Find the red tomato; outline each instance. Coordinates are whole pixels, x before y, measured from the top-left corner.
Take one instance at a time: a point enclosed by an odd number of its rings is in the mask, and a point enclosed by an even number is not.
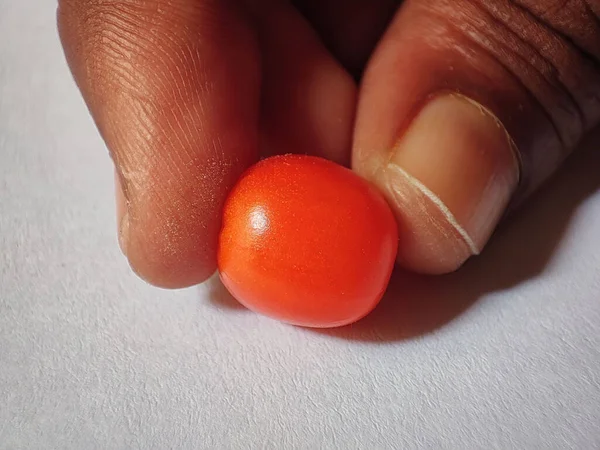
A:
[[[363,179],[348,169],[321,158],[297,155],[269,157],[252,167],[242,176],[225,203],[223,224],[219,240],[218,265],[222,282],[236,299],[250,309],[284,322],[307,327],[335,327],[355,322],[370,312],[380,300],[389,282],[396,255],[398,242],[397,227],[393,214],[380,193]]]

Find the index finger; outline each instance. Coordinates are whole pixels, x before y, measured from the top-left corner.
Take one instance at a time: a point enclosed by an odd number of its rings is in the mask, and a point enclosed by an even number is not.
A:
[[[221,0],[157,0],[146,2],[126,0],[60,0],[58,12],[59,31],[72,72],[114,160],[123,195],[120,240],[132,267],[140,276],[155,285],[166,287],[183,287],[203,281],[214,272],[216,263],[216,245],[220,222],[220,212],[227,192],[243,170],[257,158],[259,95],[259,61],[257,43],[252,29],[244,15],[233,2]]]

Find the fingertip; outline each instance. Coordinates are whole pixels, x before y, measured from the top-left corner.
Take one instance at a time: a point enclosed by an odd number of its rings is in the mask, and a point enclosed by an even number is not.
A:
[[[183,248],[176,256],[172,254],[169,248],[159,247],[148,247],[142,252],[128,252],[127,257],[128,263],[135,274],[147,283],[153,286],[164,289],[182,289],[202,283],[210,278],[216,272],[216,263],[213,258],[200,263],[195,259],[196,255],[187,253]]]
[[[212,216],[196,222],[180,219],[178,215],[187,215],[188,211],[182,209],[179,213],[167,206],[160,207],[162,211],[155,213],[156,204],[144,210],[144,205],[135,205],[126,216],[126,221],[122,223],[120,231],[121,245],[132,269],[138,276],[151,285],[167,289],[183,288],[202,283],[210,277],[216,269],[216,241],[219,225]]]

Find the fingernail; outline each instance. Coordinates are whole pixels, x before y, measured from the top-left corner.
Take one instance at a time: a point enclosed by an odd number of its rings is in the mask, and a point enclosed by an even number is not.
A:
[[[115,194],[118,235],[118,239],[119,245],[123,254],[127,255],[127,241],[129,230],[129,219],[127,202],[120,179],[120,178],[115,170]]]
[[[431,99],[418,114],[393,148],[387,165],[381,175],[386,189],[391,196],[401,224],[406,230],[405,245],[399,247],[399,261],[413,270],[431,273],[445,273],[456,269],[469,257],[480,252],[488,241],[510,200],[519,180],[519,166],[514,145],[505,129],[497,118],[483,106],[461,95],[447,94]]]

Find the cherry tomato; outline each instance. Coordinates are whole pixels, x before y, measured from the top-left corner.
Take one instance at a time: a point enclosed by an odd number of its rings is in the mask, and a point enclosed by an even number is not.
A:
[[[356,321],[369,313],[379,302],[388,284],[396,256],[398,241],[397,226],[392,212],[379,192],[352,171],[327,160],[311,156],[283,155],[265,159],[250,168],[241,178],[230,194],[225,204],[223,223],[219,239],[218,264],[221,279],[225,286],[238,301],[250,309],[281,321],[301,326],[320,328],[342,326]]]

